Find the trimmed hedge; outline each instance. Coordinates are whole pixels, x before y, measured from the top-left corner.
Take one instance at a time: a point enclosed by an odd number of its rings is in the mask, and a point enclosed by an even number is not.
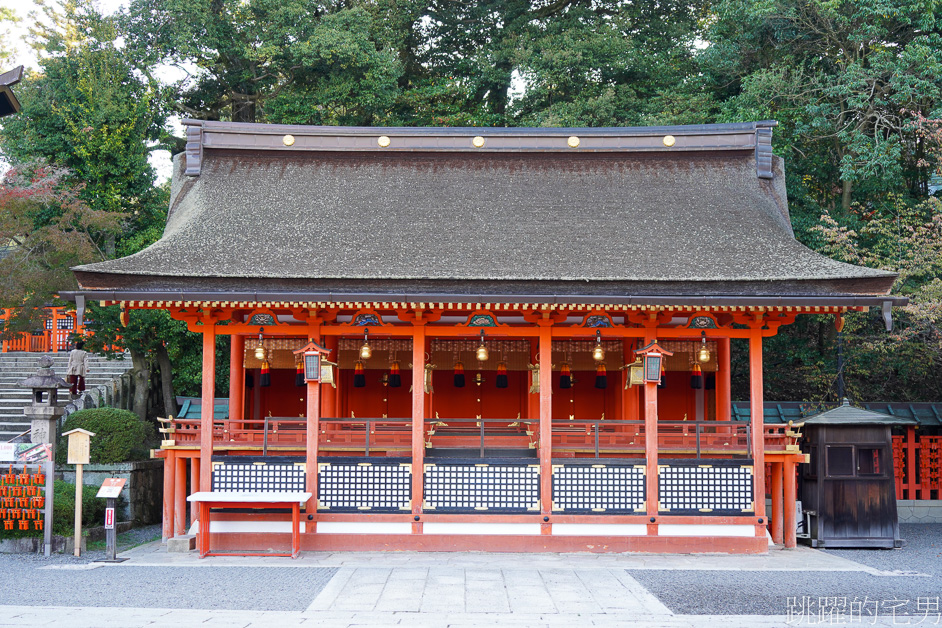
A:
[[[74,535],[75,507],[75,485],[60,481],[55,481],[55,494],[53,508],[53,533],[65,537]],[[108,500],[95,497],[99,487],[84,485],[82,496],[82,513],[83,529],[104,525],[105,510]]]
[[[108,464],[147,459],[149,454],[148,445],[154,442],[156,434],[152,425],[139,419],[133,412],[112,408],[95,408],[75,412],[66,419],[62,429],[63,433],[78,428],[84,429],[97,434],[90,440],[90,463],[95,464]],[[56,462],[64,465],[67,460],[67,438],[60,438],[57,449]]]

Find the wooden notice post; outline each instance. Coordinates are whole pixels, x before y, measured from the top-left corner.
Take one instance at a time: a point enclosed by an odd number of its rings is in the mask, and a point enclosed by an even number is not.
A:
[[[97,562],[105,562],[116,563],[125,561],[127,558],[116,558],[116,539],[115,510],[116,500],[126,482],[126,479],[120,478],[106,478],[95,497],[107,499],[105,521],[106,543],[106,558],[94,561]]]
[[[68,456],[67,463],[76,465],[76,482],[74,544],[74,556],[79,557],[81,552],[80,548],[82,520],[83,474],[83,465],[88,464],[90,459],[90,438],[96,434],[83,429],[79,428],[64,433],[63,436],[68,436]]]

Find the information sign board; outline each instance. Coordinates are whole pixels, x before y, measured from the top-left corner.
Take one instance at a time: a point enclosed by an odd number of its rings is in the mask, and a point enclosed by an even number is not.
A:
[[[126,483],[127,480],[123,478],[106,478],[100,488],[96,496],[99,498],[117,498]]]

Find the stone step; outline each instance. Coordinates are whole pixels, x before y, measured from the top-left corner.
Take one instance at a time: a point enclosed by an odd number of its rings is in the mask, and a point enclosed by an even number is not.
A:
[[[31,401],[32,391],[16,386],[19,382],[34,374],[39,369],[39,359],[44,356],[52,358],[52,370],[64,379],[68,364],[68,351],[52,354],[24,353],[0,353],[0,442],[6,442],[30,428],[22,409]],[[86,390],[108,385],[132,368],[132,362],[127,354],[116,360],[109,360],[99,355],[89,355],[89,374],[86,378]],[[66,406],[70,401],[68,389],[59,391],[58,401],[60,406]]]

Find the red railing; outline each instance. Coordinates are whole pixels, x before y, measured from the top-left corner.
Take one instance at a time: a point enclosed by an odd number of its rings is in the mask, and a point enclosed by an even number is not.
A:
[[[751,430],[748,423],[737,421],[689,421],[685,422],[660,422],[658,426],[658,450],[665,455],[708,457],[751,457]],[[427,447],[496,448],[510,447],[537,448],[539,440],[539,421],[515,419],[450,419],[426,419],[425,438]],[[624,455],[643,457],[645,449],[644,421],[597,420],[553,421],[553,455]],[[411,450],[411,420],[402,418],[322,418],[320,422],[319,450],[327,452],[369,453],[373,451],[407,452]],[[305,448],[307,420],[296,417],[267,417],[262,419],[236,421],[216,418],[213,423],[213,441],[216,446],[237,445],[270,448]],[[200,419],[163,420],[164,438],[178,446],[197,446],[200,441]],[[765,425],[765,452],[796,451],[797,436],[791,427],[780,425]]]
[[[84,334],[86,329],[77,325],[75,312],[62,307],[45,308],[48,314],[43,329],[28,333],[22,333],[9,340],[2,341],[2,352],[65,352],[71,349],[70,339],[73,334]],[[0,310],[0,324],[4,324],[9,316],[9,310]]]

